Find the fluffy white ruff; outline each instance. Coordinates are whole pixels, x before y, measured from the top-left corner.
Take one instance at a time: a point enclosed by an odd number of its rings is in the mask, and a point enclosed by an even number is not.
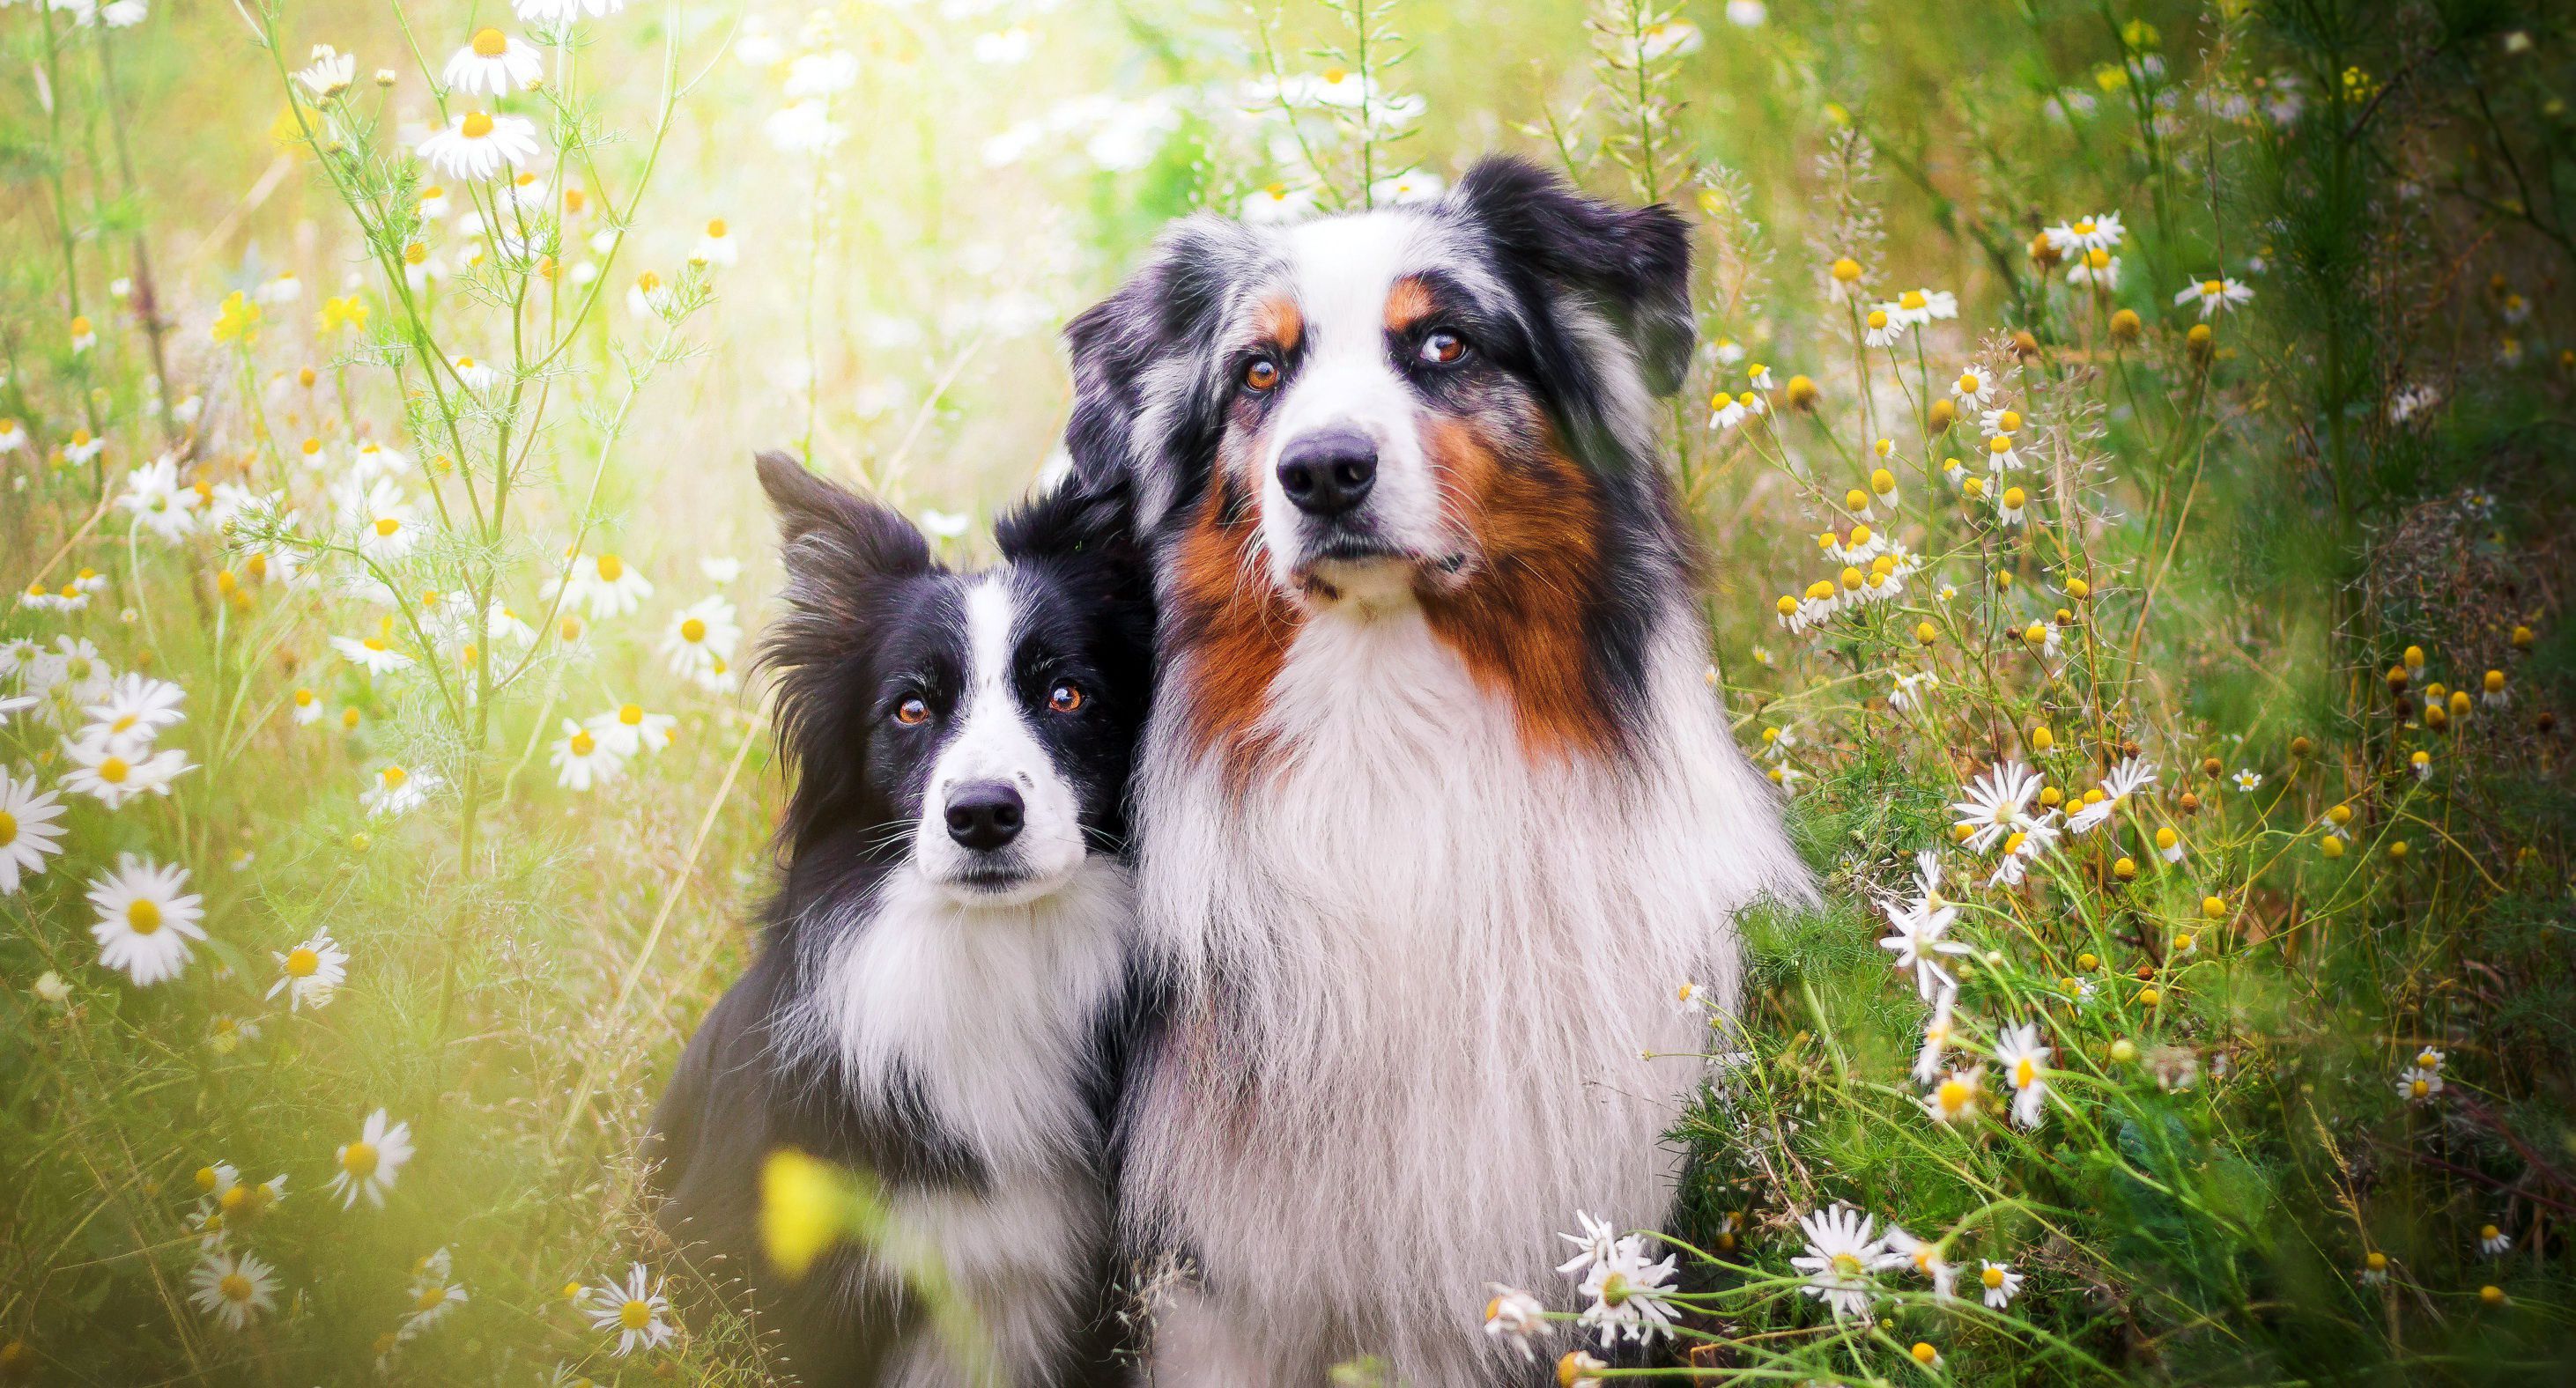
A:
[[[1701,1073],[1707,1018],[1675,1008],[1675,989],[1694,978],[1732,1008],[1739,974],[1732,914],[1760,895],[1810,892],[1768,788],[1731,742],[1687,612],[1668,613],[1654,659],[1652,705],[1634,751],[1615,761],[1530,762],[1508,703],[1481,688],[1413,608],[1366,614],[1345,603],[1305,623],[1271,695],[1267,723],[1285,753],[1238,794],[1216,760],[1191,757],[1177,739],[1189,678],[1168,678],[1142,763],[1140,917],[1148,948],[1181,989],[1167,1048],[1138,1083],[1123,1206],[1139,1234],[1195,1252],[1207,1291],[1168,1317],[1155,1365],[1158,1387],[1313,1385],[1337,1359],[1374,1352],[1414,1388],[1496,1383],[1519,1371],[1479,1330],[1485,1282],[1504,1281],[1568,1304],[1556,1234],[1584,1208],[1624,1228],[1660,1228],[1671,1209],[1679,1154],[1661,1140]]]
[[[936,1259],[976,1309],[1005,1381],[971,1377],[948,1350],[929,1341],[904,1347],[887,1383],[925,1387],[993,1381],[1040,1383],[1083,1315],[1109,1219],[1110,1198],[1095,1162],[1096,1126],[1083,1094],[1096,1058],[1097,1024],[1125,977],[1122,936],[1132,905],[1132,883],[1116,861],[1093,855],[1058,891],[1033,902],[1000,906],[963,904],[907,864],[888,879],[867,922],[845,929],[793,1032],[792,1042],[837,1051],[854,1089],[881,1092],[903,1078],[915,1084],[939,1125],[962,1138],[986,1166],[991,1186],[986,1192],[896,1192],[886,1263]]]

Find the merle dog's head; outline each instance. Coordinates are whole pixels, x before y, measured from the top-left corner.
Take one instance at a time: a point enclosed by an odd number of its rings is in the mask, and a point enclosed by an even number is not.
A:
[[[936,563],[924,538],[901,514],[813,475],[788,455],[761,454],[758,473],[781,521],[786,608],[769,633],[761,660],[776,673],[780,747],[800,774],[780,837],[789,851],[788,910],[872,874],[907,872],[962,905],[1020,905],[1053,893],[1095,853],[1118,851],[1126,833],[1126,785],[1138,729],[1151,700],[1152,610],[1123,483],[1073,481],[1029,502],[997,524],[1001,564],[963,575]]]

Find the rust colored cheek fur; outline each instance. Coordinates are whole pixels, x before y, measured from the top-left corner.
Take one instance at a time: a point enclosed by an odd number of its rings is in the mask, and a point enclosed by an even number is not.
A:
[[[1223,747],[1247,771],[1259,758],[1261,739],[1255,730],[1296,631],[1299,615],[1273,585],[1255,546],[1260,526],[1258,497],[1243,494],[1230,448],[1219,458],[1213,478],[1175,549],[1172,607],[1179,647],[1193,653],[1186,728],[1194,751]]]
[[[1480,557],[1462,585],[1444,588],[1425,582],[1418,589],[1430,626],[1461,655],[1479,684],[1513,701],[1524,750],[1539,757],[1607,750],[1615,739],[1586,636],[1586,607],[1599,580],[1601,503],[1592,479],[1564,453],[1546,429],[1528,445],[1508,450],[1467,419],[1439,418],[1427,423],[1424,438],[1444,495],[1445,510],[1474,537]]]

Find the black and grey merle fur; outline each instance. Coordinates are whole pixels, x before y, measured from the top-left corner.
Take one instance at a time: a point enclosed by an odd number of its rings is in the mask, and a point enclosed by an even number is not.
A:
[[[837,1249],[795,1286],[771,1276],[757,1247],[759,1171],[772,1151],[790,1147],[873,1175],[910,1254],[938,1260],[991,1340],[992,1362],[1018,1388],[1076,1388],[1118,1381],[1105,1299],[1111,1175],[1104,1137],[1132,995],[1123,943],[1130,898],[1124,848],[1130,756],[1151,692],[1151,614],[1121,486],[1070,485],[1029,503],[996,527],[1003,563],[978,575],[950,573],[906,520],[768,453],[758,471],[780,518],[788,587],[761,658],[776,675],[779,748],[798,776],[779,835],[785,878],[764,913],[763,951],[694,1036],[655,1118],[651,1140],[669,1233],[740,1277],[806,1385],[977,1385],[884,1260],[868,1249]]]

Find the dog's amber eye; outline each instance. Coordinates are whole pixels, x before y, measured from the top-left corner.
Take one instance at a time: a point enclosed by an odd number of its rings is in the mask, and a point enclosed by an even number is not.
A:
[[[1455,332],[1437,331],[1425,337],[1421,343],[1420,356],[1425,362],[1442,365],[1454,364],[1465,355],[1467,348],[1466,340]]]
[[[1253,359],[1244,370],[1243,379],[1245,386],[1256,392],[1268,392],[1280,382],[1281,370],[1277,362],[1267,357]]]
[[[1070,713],[1082,708],[1087,696],[1076,686],[1070,683],[1058,683],[1051,691],[1048,704],[1051,710],[1061,713]]]
[[[925,721],[929,715],[929,710],[925,701],[918,697],[908,697],[899,704],[895,712],[896,721],[906,725],[916,725]]]

